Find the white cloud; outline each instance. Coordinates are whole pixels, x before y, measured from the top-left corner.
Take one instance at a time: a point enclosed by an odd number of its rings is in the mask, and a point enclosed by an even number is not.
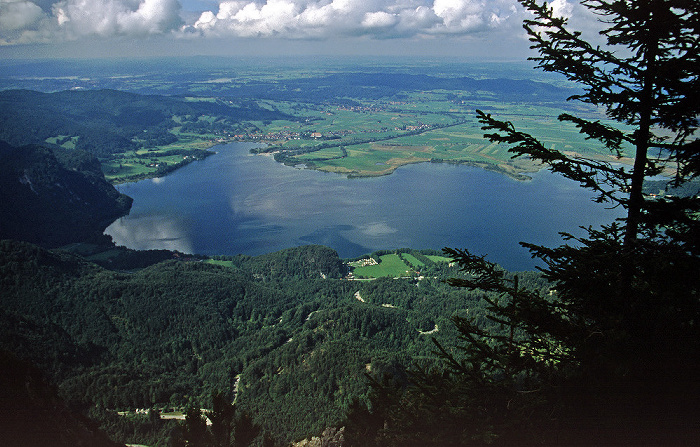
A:
[[[573,11],[573,5],[567,2],[567,0],[553,0],[550,4],[550,6],[553,10],[555,16],[560,17],[571,18]]]
[[[265,38],[331,40],[362,36],[372,39],[479,36],[492,41],[505,38],[523,39],[521,25],[526,13],[516,0],[0,0],[0,45],[39,42],[84,41],[94,38],[163,36],[167,38],[186,37],[191,41],[204,37],[224,39],[241,38]],[[578,19],[583,7],[571,0],[553,0],[550,5],[561,15]],[[192,12],[194,7],[204,8],[199,12]]]
[[[109,37],[122,35],[131,36],[143,36],[168,33],[181,28],[183,24],[180,14],[181,6],[179,0],[42,0],[0,0],[0,44],[10,44],[40,42],[56,42],[92,36]]]
[[[395,25],[398,21],[398,15],[392,14],[382,11],[376,12],[370,12],[366,13],[362,21],[361,26],[368,28],[374,28],[389,27]]]
[[[14,31],[26,29],[34,29],[40,21],[46,16],[39,6],[32,2],[21,0],[0,0],[0,29],[4,31]]]
[[[385,37],[393,35],[404,37],[414,35],[439,34],[469,34],[507,25],[508,18],[514,16],[516,0],[510,0],[339,0],[272,0],[258,1],[222,1],[217,11],[204,11],[196,22],[186,29],[192,31],[219,36],[278,36],[288,38],[329,37],[366,34]],[[511,21],[519,26],[520,18]]]
[[[52,12],[59,28],[69,37],[75,37],[95,35],[105,37],[120,35],[128,35],[141,36],[165,33],[179,28],[182,24],[179,14],[181,6],[178,0],[62,0],[53,5]]]
[[[455,32],[472,30],[481,27],[485,21],[484,13],[487,9],[484,2],[468,0],[434,0],[433,9],[436,15],[442,19],[444,27]]]
[[[16,43],[27,43],[46,40],[45,26],[49,21],[48,17],[41,8],[35,3],[31,1],[21,0],[0,0],[0,45],[4,45]]]

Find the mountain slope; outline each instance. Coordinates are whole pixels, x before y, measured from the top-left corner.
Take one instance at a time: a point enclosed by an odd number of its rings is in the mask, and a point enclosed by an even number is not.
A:
[[[58,386],[61,396],[73,407],[113,410],[186,405],[190,401],[207,409],[213,390],[236,395],[238,407],[252,414],[265,431],[283,443],[299,439],[340,423],[354,399],[364,399],[369,389],[365,374],[400,374],[412,356],[419,355],[425,363],[433,359],[431,337],[449,340],[454,336],[448,316],[467,305],[475,313],[479,299],[454,290],[438,279],[354,281],[338,279],[341,261],[333,250],[317,246],[301,247],[259,257],[232,257],[227,267],[193,260],[172,260],[128,273],[106,270],[60,250],[50,251],[24,242],[0,240],[0,346],[37,364]],[[426,335],[426,328],[437,328]]]
[[[44,147],[33,145],[16,148],[0,142],[0,239],[18,239],[53,247],[84,240],[103,231],[113,220],[128,213],[132,200],[128,197],[117,192],[115,188],[106,182],[97,160],[81,151],[54,151]]]

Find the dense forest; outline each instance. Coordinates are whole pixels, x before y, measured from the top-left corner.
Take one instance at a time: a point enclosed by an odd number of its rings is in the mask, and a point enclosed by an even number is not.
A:
[[[128,213],[133,199],[118,192],[113,186],[106,182],[99,163],[93,156],[79,149],[69,151],[32,145],[16,148],[0,141],[0,238],[13,238],[37,243],[52,247],[83,241],[101,233],[115,219]]]
[[[101,420],[105,429],[121,442],[162,443],[175,434],[137,429],[115,413],[143,408],[210,408],[212,395],[221,391],[250,415],[268,437],[283,445],[340,424],[353,401],[367,401],[370,388],[366,375],[399,377],[416,358],[428,366],[436,361],[431,336],[450,344],[457,336],[448,318],[455,313],[481,313],[485,304],[480,293],[466,294],[443,283],[445,278],[458,272],[444,262],[441,276],[423,279],[356,281],[343,280],[345,264],[333,250],[318,246],[301,247],[258,257],[239,256],[230,258],[231,266],[216,265],[197,260],[170,260],[141,270],[110,271],[63,251],[49,251],[27,243],[2,241],[0,257],[0,277],[2,281],[2,348],[21,354],[49,375],[70,408],[79,409]],[[548,285],[533,273],[525,275],[532,284],[545,289]]]

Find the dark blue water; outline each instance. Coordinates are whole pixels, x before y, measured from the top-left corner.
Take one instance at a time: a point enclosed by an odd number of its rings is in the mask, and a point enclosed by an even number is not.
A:
[[[572,182],[545,171],[535,174],[530,182],[518,182],[500,174],[469,167],[427,163],[405,166],[387,177],[348,179],[339,175],[287,167],[277,163],[270,157],[249,155],[252,144],[236,143],[217,147],[218,154],[187,166],[163,178],[121,185],[119,190],[135,199],[130,215],[116,221],[106,231],[118,244],[137,249],[167,248],[189,253],[210,254],[260,254],[305,244],[322,244],[336,249],[341,257],[354,257],[380,249],[403,248],[465,248],[513,270],[532,269],[535,264],[527,251],[518,245],[519,240],[547,245],[559,245],[558,231],[576,232],[580,225],[597,225],[614,220],[614,213],[591,201],[591,195]]]

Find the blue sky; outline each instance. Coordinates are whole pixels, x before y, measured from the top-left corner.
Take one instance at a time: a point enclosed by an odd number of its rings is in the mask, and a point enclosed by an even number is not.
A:
[[[524,59],[530,52],[521,25],[527,14],[516,0],[145,0],[0,0],[0,57],[92,57],[216,55],[358,55],[453,56],[460,59],[501,60]],[[554,0],[551,4],[560,14],[580,21],[585,29],[593,23],[575,0]]]

